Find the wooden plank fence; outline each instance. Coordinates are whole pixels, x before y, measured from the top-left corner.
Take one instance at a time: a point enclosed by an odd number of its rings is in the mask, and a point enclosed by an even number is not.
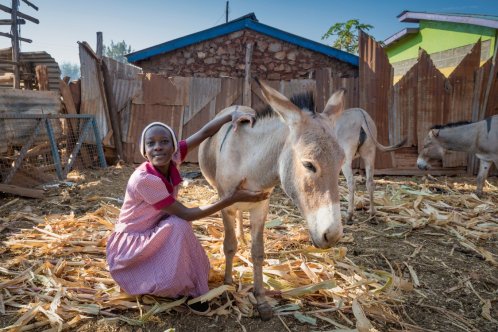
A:
[[[314,94],[317,111],[321,111],[332,93],[342,87],[347,88],[346,107],[362,107],[371,115],[377,125],[379,142],[383,144],[394,144],[407,137],[407,144],[397,151],[388,153],[377,153],[376,174],[387,174],[412,175],[422,173],[416,167],[416,159],[429,128],[437,124],[459,121],[475,121],[498,113],[498,94],[497,67],[492,65],[491,59],[480,67],[480,41],[447,78],[435,66],[430,57],[424,50],[420,50],[418,61],[399,81],[393,84],[393,70],[382,47],[365,33],[360,33],[360,78],[334,78],[329,68],[317,70],[313,79],[282,81],[269,81],[270,85],[288,97],[294,94],[310,91]],[[244,78],[215,78],[169,77],[153,74],[141,75],[141,84],[137,85],[139,93],[131,99],[129,111],[121,113],[128,118],[121,120],[124,148],[124,159],[129,162],[139,163],[143,161],[136,146],[140,132],[150,121],[163,121],[172,125],[181,139],[196,131],[225,107],[243,103]],[[473,158],[460,153],[450,153],[432,170],[432,174],[456,174],[475,173],[477,163]],[[256,109],[266,106],[253,83],[251,89],[251,106]],[[196,162],[197,156],[194,150],[187,161]]]

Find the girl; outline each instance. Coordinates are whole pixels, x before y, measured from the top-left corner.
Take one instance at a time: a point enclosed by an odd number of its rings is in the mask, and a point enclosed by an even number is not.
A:
[[[253,202],[267,199],[267,193],[249,191],[242,188],[243,180],[234,192],[212,204],[205,206],[188,208],[176,200],[178,189],[181,179],[177,166],[185,159],[187,152],[218,131],[222,125],[231,120],[235,130],[240,123],[249,121],[252,127],[254,118],[251,114],[236,111],[214,119],[205,125],[202,129],[185,140],[178,142],[172,129],[163,123],[153,122],[144,129],[141,136],[140,152],[148,160],[137,168],[131,176],[127,185],[125,197],[115,229],[108,239],[107,248],[107,259],[112,277],[126,293],[133,295],[148,294],[173,298],[184,296],[198,297],[208,291],[208,275],[210,267],[208,259],[201,245],[195,236],[190,222],[210,215],[238,201]],[[205,311],[209,309],[206,303],[197,303],[197,311]]]

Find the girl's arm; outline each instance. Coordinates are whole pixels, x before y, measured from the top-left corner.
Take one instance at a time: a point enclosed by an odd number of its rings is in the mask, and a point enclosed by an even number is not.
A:
[[[201,129],[186,139],[186,141],[189,151],[193,150],[196,147],[203,141],[207,138],[213,135],[226,123],[232,121],[235,130],[240,123],[245,122],[250,122],[252,127],[254,123],[254,115],[247,112],[243,112],[236,109],[236,110],[230,113],[225,114],[219,117],[216,117],[203,126]]]
[[[192,221],[206,217],[227,207],[237,202],[258,202],[266,199],[270,196],[268,192],[256,192],[243,189],[242,186],[244,181],[242,181],[233,194],[223,198],[212,204],[204,206],[190,208],[177,201],[162,209],[164,211],[171,215],[174,215],[187,221]]]

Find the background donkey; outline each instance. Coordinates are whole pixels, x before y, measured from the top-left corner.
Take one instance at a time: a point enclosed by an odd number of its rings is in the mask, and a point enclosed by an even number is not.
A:
[[[265,116],[259,116],[253,128],[244,125],[234,133],[229,124],[224,125],[217,134],[202,143],[199,152],[199,162],[202,173],[211,185],[216,188],[220,197],[233,190],[238,184],[241,178],[246,178],[246,187],[251,190],[266,191],[271,192],[276,185],[281,184],[285,192],[297,206],[305,218],[313,244],[320,248],[328,248],[337,243],[343,234],[340,210],[338,180],[344,154],[333,133],[330,118],[334,118],[343,111],[343,91],[336,92],[329,100],[322,114],[314,113],[314,107],[300,109],[284,96],[264,83],[258,81],[264,97],[275,112]],[[266,302],[262,273],[264,254],[263,230],[269,207],[269,200],[256,203],[238,203],[221,211],[225,230],[224,251],[226,258],[225,283],[232,284],[232,262],[237,249],[237,240],[234,230],[235,218],[239,211],[249,211],[251,228],[251,251],[254,273],[254,293],[257,300],[257,308],[263,321],[272,318],[272,307]],[[221,112],[229,112],[233,110],[233,106]]]
[[[425,139],[423,148],[419,154],[417,161],[417,165],[419,169],[425,170],[430,169],[430,160],[442,160],[446,150],[455,151],[461,151],[474,154],[480,161],[480,165],[477,180],[477,188],[476,192],[478,196],[482,196],[483,192],[483,187],[492,163],[498,168],[498,114],[478,122],[461,122],[435,126],[430,129],[428,134]]]
[[[367,112],[360,108],[352,108],[343,112],[337,119],[334,128],[335,134],[341,147],[343,148],[345,155],[344,163],[342,167],[342,171],[347,181],[348,189],[348,201],[347,222],[351,224],[354,210],[354,197],[355,183],[352,168],[352,163],[355,158],[361,157],[364,163],[366,178],[366,185],[369,196],[370,204],[370,217],[374,217],[375,211],[373,196],[374,188],[373,174],[375,162],[376,148],[384,152],[396,150],[406,143],[406,138],[401,142],[395,145],[389,146],[384,146],[377,141],[377,130],[374,122]]]

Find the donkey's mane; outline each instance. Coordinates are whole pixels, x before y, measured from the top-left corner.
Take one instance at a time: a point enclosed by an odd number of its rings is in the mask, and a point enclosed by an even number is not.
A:
[[[307,112],[314,114],[316,113],[313,92],[311,91],[302,93],[291,96],[290,101],[300,109]],[[256,118],[259,119],[267,117],[272,117],[276,115],[276,112],[268,105],[260,111],[257,111],[257,115]]]
[[[465,125],[471,124],[474,122],[466,121],[458,121],[460,122],[455,122],[442,125],[435,125],[429,129],[440,129],[457,127]]]

